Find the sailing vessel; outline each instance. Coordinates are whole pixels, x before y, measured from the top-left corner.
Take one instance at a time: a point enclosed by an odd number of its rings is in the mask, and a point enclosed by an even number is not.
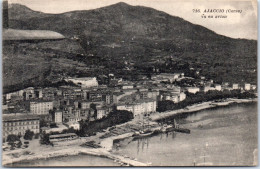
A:
[[[148,129],[144,129],[144,117],[143,120],[143,129],[138,132],[137,132],[133,135],[135,139],[136,138],[140,138],[150,136],[154,133],[150,128],[149,121],[148,119]]]
[[[183,133],[190,134],[190,130],[189,129],[181,128],[180,129],[179,124],[177,124],[175,119],[174,118],[174,122],[172,127],[168,128],[166,128],[166,132],[171,132],[172,131],[179,132]]]

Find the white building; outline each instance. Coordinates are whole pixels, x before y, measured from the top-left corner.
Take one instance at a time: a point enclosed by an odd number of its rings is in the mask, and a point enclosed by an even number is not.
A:
[[[133,89],[133,85],[124,85],[123,84],[122,89]]]
[[[215,90],[220,91],[222,90],[221,85],[217,84],[215,86]]]
[[[56,111],[54,114],[54,122],[57,123],[62,123],[62,111]]]
[[[96,110],[97,108],[97,119],[100,119],[104,117],[108,114],[105,108],[101,107],[97,107]]]
[[[221,85],[215,85],[215,87],[207,86],[204,87],[204,92],[206,92],[214,90],[221,91]]]
[[[35,134],[40,132],[40,124],[39,117],[35,115],[31,115],[22,113],[18,113],[14,114],[4,114],[2,117],[2,136],[5,140],[9,135],[13,134],[14,135],[19,135],[23,136],[26,132],[28,130],[33,131]]]
[[[180,102],[186,99],[186,94],[183,92],[181,92],[179,96],[179,100]]]
[[[244,90],[250,90],[251,89],[251,85],[249,83],[245,83],[244,88]]]
[[[144,100],[140,100],[135,102],[129,103],[122,103],[118,105],[117,106],[117,110],[126,110],[132,112],[134,116],[136,116],[140,114],[142,114],[154,112],[156,111],[156,101],[152,99],[148,99]]]
[[[209,92],[207,91],[211,90],[211,87],[209,86],[204,86],[204,92]]]
[[[20,90],[15,92],[9,93],[8,93],[4,96],[6,96],[6,100],[10,100],[12,96],[23,96],[24,90]]]
[[[251,90],[255,90],[257,86],[255,85],[251,85]]]
[[[75,130],[79,130],[80,128],[80,124],[77,122],[71,122],[73,121],[66,123],[66,125],[70,128],[74,128]]]
[[[30,113],[40,115],[44,115],[49,114],[49,110],[52,110],[53,108],[53,102],[51,101],[32,101],[34,102],[30,102]]]
[[[98,85],[98,83],[96,77],[86,77],[82,78],[70,78],[66,79],[67,83],[69,81],[71,81],[76,84],[77,84],[84,88],[93,87],[99,86]]]
[[[237,84],[233,84],[232,87],[233,90],[235,90],[239,89],[239,85]]]
[[[186,88],[189,93],[193,93],[194,94],[200,91],[200,88],[196,87],[188,87]]]
[[[170,80],[168,81],[173,82],[179,78],[184,77],[184,73],[163,73],[156,75],[152,75],[151,79],[157,81],[165,81]]]

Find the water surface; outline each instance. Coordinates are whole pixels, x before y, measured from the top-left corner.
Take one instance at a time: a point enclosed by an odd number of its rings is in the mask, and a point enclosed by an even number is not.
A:
[[[176,120],[183,127],[191,129],[191,134],[176,133],[162,134],[148,138],[133,140],[125,140],[121,142],[121,147],[115,149],[115,153],[137,158],[140,162],[152,163],[153,166],[182,166],[207,165],[228,166],[253,165],[254,161],[254,157],[253,153],[257,146],[257,103],[251,103],[249,104],[237,104],[225,107],[221,107],[205,110],[188,115],[179,116]],[[170,117],[167,121],[172,119]]]

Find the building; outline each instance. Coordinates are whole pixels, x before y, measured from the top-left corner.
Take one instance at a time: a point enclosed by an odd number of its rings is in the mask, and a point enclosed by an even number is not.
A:
[[[170,73],[163,73],[156,75],[152,75],[151,79],[157,81],[170,81],[171,83],[178,79],[179,78],[183,77],[182,76],[182,73],[172,73],[174,74]],[[184,74],[183,75],[184,77]]]
[[[212,89],[211,88],[210,86],[204,86],[203,91],[205,92],[207,92]]]
[[[62,123],[63,121],[62,115],[62,111],[60,110],[58,110],[54,112],[54,120],[52,120],[56,123]]]
[[[26,88],[23,94],[24,100],[27,100],[34,99],[36,95],[35,96],[34,89],[31,90],[27,88],[27,90]]]
[[[204,92],[213,91],[211,90],[215,91],[213,90],[221,91],[221,85],[214,85],[214,87],[212,86],[205,86],[203,89]]]
[[[53,109],[53,103],[52,101],[48,101],[40,100],[42,101],[38,100],[40,101],[34,101],[30,102],[30,113],[40,115],[45,115],[49,114],[49,111]]]
[[[100,119],[106,116],[108,113],[106,109],[107,108],[102,107],[98,107],[96,108],[97,114],[97,119]]]
[[[98,91],[90,91],[86,93],[87,95],[87,100],[92,101],[102,101],[102,92]]]
[[[107,105],[108,103],[108,105],[113,103],[113,97],[112,93],[103,93],[102,95],[102,99]]]
[[[219,91],[223,90],[222,89],[221,85],[217,84],[215,84],[215,90]]]
[[[76,84],[82,86],[80,87],[86,88],[98,86],[98,83],[96,77],[85,77],[81,78],[69,78],[64,80],[69,81],[71,81]]]
[[[239,89],[239,85],[237,84],[233,84],[232,87],[233,90],[235,90]]]
[[[79,130],[80,128],[80,124],[78,122],[70,121],[71,122],[67,122],[65,125],[69,127],[67,128],[72,128],[76,130]]]
[[[90,106],[92,102],[81,100],[76,100],[78,101],[74,101],[74,107],[80,109],[84,109],[82,110],[90,108]]]
[[[251,90],[256,90],[257,86],[255,85],[251,85]]]
[[[50,135],[49,137],[49,141],[53,144],[60,144],[62,142],[70,141],[74,140],[78,139],[78,136],[74,133],[64,133],[66,134],[62,134]],[[68,142],[70,143],[72,142]]]
[[[133,85],[128,84],[124,84],[123,86],[122,84],[122,89],[133,89]]]
[[[249,83],[245,83],[244,88],[244,90],[250,90],[251,89],[251,85]]]
[[[18,96],[22,97],[23,100],[23,95],[24,91],[22,90],[21,90],[14,92],[5,94],[2,96],[5,96],[5,100],[8,101],[12,100],[13,97]]]
[[[147,99],[148,98],[152,99],[157,100],[157,98],[159,95],[159,91],[151,90],[152,91],[148,91],[147,95]]]
[[[2,116],[3,128],[3,138],[6,139],[9,134],[24,136],[26,130],[29,130],[34,132],[34,134],[39,133],[40,129],[40,124],[39,117],[36,115],[27,114],[20,113],[15,114],[5,114]]]
[[[149,113],[156,112],[156,101],[152,99],[147,99],[143,100],[140,100],[129,103],[121,103],[116,107],[118,111],[119,110],[126,110],[132,112],[134,116],[138,116],[137,115]]]
[[[43,90],[41,89],[37,89],[36,88],[35,93],[36,98],[43,98]]]
[[[182,91],[179,95],[179,102],[180,102],[186,99],[186,94],[183,92]]]
[[[177,92],[163,91],[161,91],[160,98],[161,101],[165,100],[169,100],[175,102],[173,103],[177,103],[182,101],[186,99],[186,94],[183,92],[179,92],[181,93]]]
[[[194,94],[200,91],[200,88],[196,87],[188,87],[186,88],[189,93],[193,93]]]

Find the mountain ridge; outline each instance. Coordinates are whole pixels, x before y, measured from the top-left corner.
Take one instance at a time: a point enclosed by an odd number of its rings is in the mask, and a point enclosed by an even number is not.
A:
[[[237,82],[241,81],[256,82],[257,56],[256,50],[257,46],[257,40],[237,39],[231,38],[223,35],[219,35],[213,31],[200,25],[193,24],[179,17],[173,16],[161,11],[156,10],[152,8],[139,6],[132,6],[125,3],[119,3],[96,9],[88,10],[72,11],[59,14],[50,14],[40,13],[35,14],[27,10],[20,10],[28,12],[24,15],[18,17],[19,9],[15,9],[9,8],[10,28],[17,29],[42,30],[50,30],[60,33],[68,38],[72,38],[76,37],[81,46],[85,50],[85,54],[80,60],[88,65],[103,66],[109,71],[116,73],[123,74],[122,69],[132,69],[136,71],[151,73],[152,67],[158,67],[163,72],[168,72],[181,71],[189,73],[189,68],[195,68],[200,71],[202,75],[212,79],[218,82],[225,81]],[[180,62],[188,66],[177,71]],[[132,63],[132,66],[124,64],[124,62]],[[116,64],[122,66],[111,66]]]

